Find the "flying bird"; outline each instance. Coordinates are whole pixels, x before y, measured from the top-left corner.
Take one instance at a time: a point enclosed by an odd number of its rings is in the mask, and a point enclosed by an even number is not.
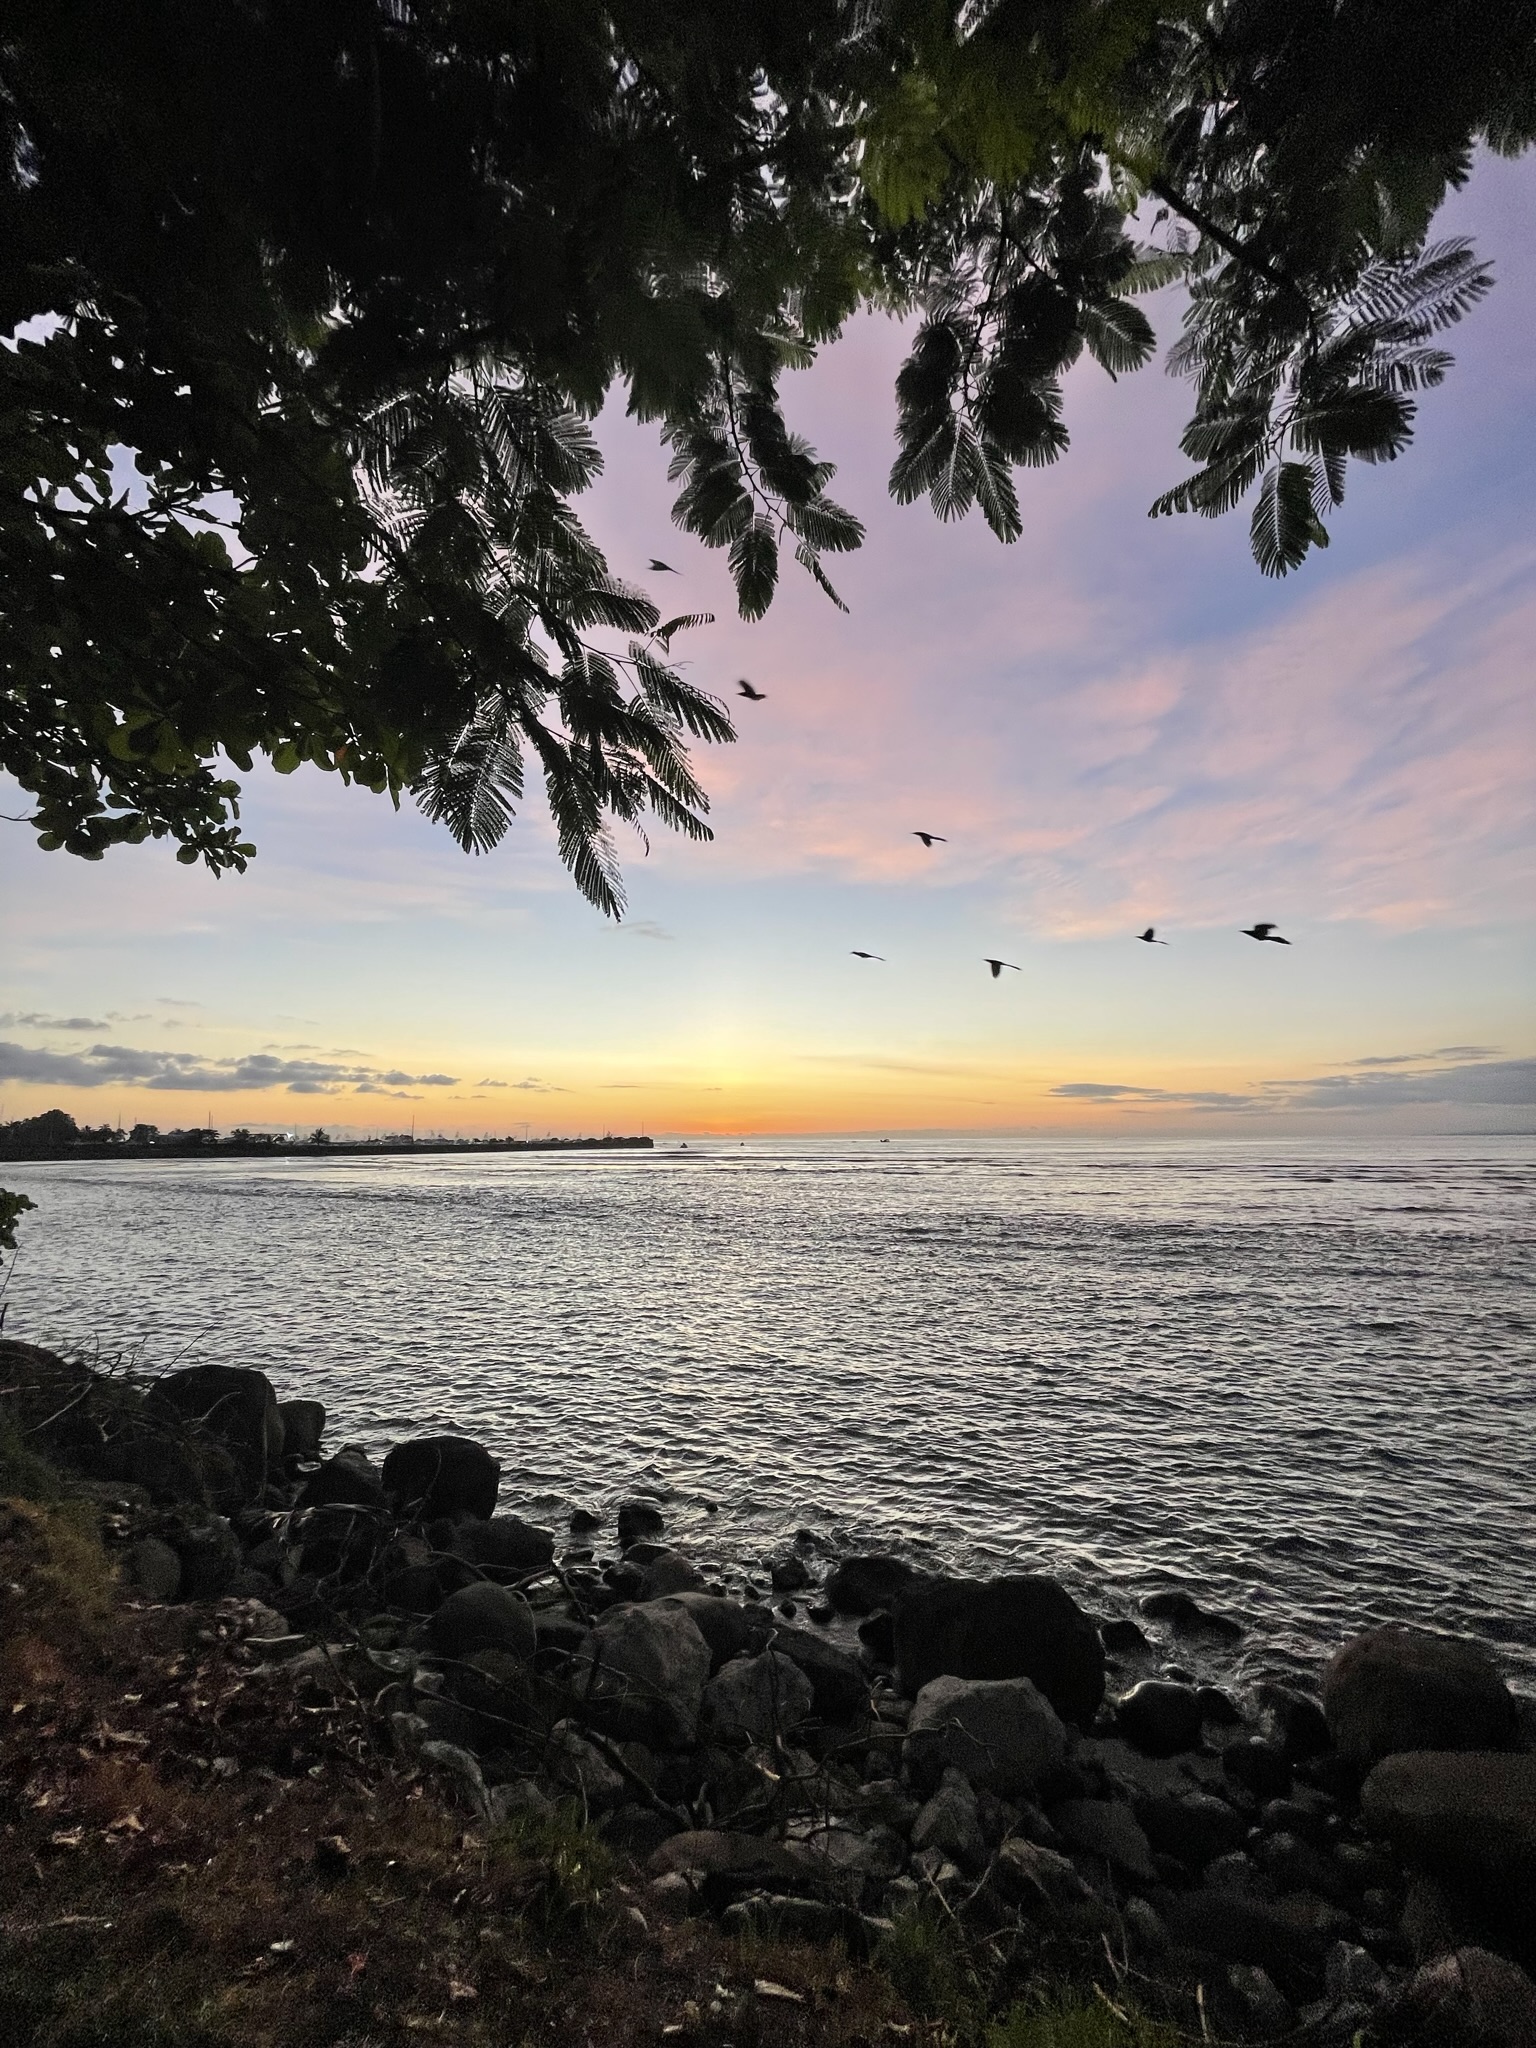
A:
[[[852,956],[863,960],[884,961],[884,957],[858,949],[852,949]]]
[[[1273,922],[1261,922],[1250,928],[1243,928],[1244,934],[1260,942],[1268,942],[1289,945],[1290,941],[1278,935]]]
[[[984,956],[989,967],[993,979],[999,979],[1002,969],[1007,967],[1015,971],[1023,971],[1014,964],[1002,960]]]
[[[755,702],[765,701],[767,694],[755,688],[749,680],[743,678],[738,680],[737,687],[738,694],[747,700]]]
[[[1156,935],[1154,927],[1149,927],[1142,933],[1137,935],[1141,942],[1152,944],[1168,944],[1167,940],[1159,939]]]
[[[947,844],[947,840],[941,836],[920,830],[915,832],[911,835],[918,837],[925,847],[930,849],[936,843]]]
[[[653,573],[679,573],[670,565],[656,558],[651,558],[649,562],[649,570]]]

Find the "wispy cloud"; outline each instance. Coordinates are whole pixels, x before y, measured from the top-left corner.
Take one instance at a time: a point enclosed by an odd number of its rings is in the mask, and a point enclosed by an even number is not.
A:
[[[536,1077],[529,1077],[517,1083],[505,1084],[518,1091],[545,1094],[572,1092],[570,1090],[557,1084],[552,1084],[541,1080]]]
[[[111,1018],[65,1017],[33,1012],[0,1014],[0,1028],[27,1028],[71,1032],[101,1031],[107,1028]]]
[[[1426,1064],[1436,1061],[1477,1061],[1495,1058],[1500,1048],[1468,1045],[1441,1047],[1425,1053],[1409,1053],[1389,1055],[1363,1056],[1343,1063],[1348,1067],[1371,1068],[1384,1068]]]
[[[1519,1107],[1536,1105],[1536,1058],[1462,1064],[1416,1072],[1344,1073],[1298,1082],[1277,1081],[1266,1085],[1271,1098],[1289,1108],[1367,1111],[1413,1104],[1454,1104]]]
[[[282,1089],[293,1094],[393,1094],[410,1087],[447,1087],[457,1085],[456,1076],[344,1066],[334,1062],[283,1059],[264,1052],[228,1058],[99,1043],[80,1053],[63,1053],[0,1040],[0,1079],[77,1088],[132,1085],[155,1091],[233,1093]]]
[[[650,941],[672,943],[676,935],[652,919],[627,919],[613,928],[617,936],[631,936]]]
[[[1057,1085],[1048,1092],[1054,1097],[1107,1105],[1132,1106],[1142,1104],[1210,1111],[1247,1111],[1269,1106],[1261,1096],[1221,1091],[1174,1090],[1115,1083],[1080,1082]]]

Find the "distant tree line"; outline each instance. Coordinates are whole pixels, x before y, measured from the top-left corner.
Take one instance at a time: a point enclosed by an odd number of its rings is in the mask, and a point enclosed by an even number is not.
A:
[[[125,1151],[205,1152],[214,1149],[265,1151],[288,1141],[284,1133],[254,1132],[241,1126],[226,1137],[211,1127],[176,1128],[164,1131],[154,1124],[138,1122],[126,1130],[106,1123],[99,1126],[80,1125],[72,1116],[56,1107],[33,1117],[0,1123],[0,1158],[41,1160],[65,1157],[87,1148],[95,1150],[105,1147]],[[311,1136],[309,1143],[329,1143],[328,1134],[318,1131]]]

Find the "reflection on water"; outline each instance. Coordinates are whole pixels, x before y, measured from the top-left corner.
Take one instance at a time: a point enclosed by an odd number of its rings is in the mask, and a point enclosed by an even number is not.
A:
[[[1536,1149],[1526,1140],[1122,1147],[994,1142],[754,1141],[745,1149],[693,1139],[687,1153],[11,1167],[5,1178],[39,1200],[10,1289],[9,1335],[142,1349],[150,1367],[196,1358],[250,1364],[330,1406],[334,1436],[381,1449],[404,1433],[455,1426],[485,1439],[505,1461],[504,1501],[550,1517],[645,1483],[670,1493],[672,1526],[746,1557],[801,1524],[973,1568],[1048,1567],[1104,1612],[1172,1578],[1251,1625],[1250,1666],[1313,1660],[1349,1629],[1382,1617],[1435,1620],[1484,1634],[1536,1685],[1531,1499],[1535,1454]]]

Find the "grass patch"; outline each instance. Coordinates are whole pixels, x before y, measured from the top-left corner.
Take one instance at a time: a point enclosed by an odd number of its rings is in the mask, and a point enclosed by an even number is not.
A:
[[[1183,2037],[1175,2028],[1150,2018],[1119,2002],[1112,2006],[1101,1997],[1068,1992],[1044,2005],[1016,2004],[1005,2020],[987,2029],[986,2048],[1178,2048]]]
[[[875,1958],[901,1999],[918,2015],[963,2032],[974,2030],[980,2019],[980,1988],[955,1923],[936,1907],[921,1904],[899,1911]]]

